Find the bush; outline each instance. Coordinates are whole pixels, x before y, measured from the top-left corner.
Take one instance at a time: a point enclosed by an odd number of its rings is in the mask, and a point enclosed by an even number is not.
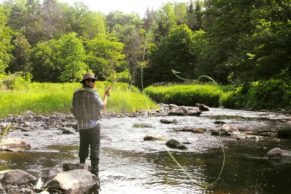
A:
[[[291,85],[290,81],[285,81],[278,79],[273,79],[266,81],[254,82],[248,85],[245,85],[237,88],[237,91],[231,92],[222,99],[222,105],[229,108],[252,108],[261,109],[266,108],[270,109],[279,108],[287,108],[287,109],[291,108]]]
[[[0,74],[0,89],[5,90],[24,90],[29,89],[29,87],[31,80],[31,76],[29,73],[17,72],[17,73],[6,75],[2,74],[1,76]]]

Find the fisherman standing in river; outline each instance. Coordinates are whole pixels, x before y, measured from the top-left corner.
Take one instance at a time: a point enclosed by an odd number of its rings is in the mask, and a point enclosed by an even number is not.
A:
[[[96,79],[93,73],[85,73],[82,80],[83,87],[75,92],[73,96],[72,108],[72,112],[77,120],[77,126],[79,131],[80,137],[80,142],[79,153],[80,163],[84,164],[87,157],[89,153],[89,146],[90,148],[91,172],[92,173],[98,176],[99,168],[99,161],[100,139],[101,109],[105,109],[107,104],[107,99],[110,94],[110,88],[106,89],[104,94],[103,101],[95,89],[95,83]]]

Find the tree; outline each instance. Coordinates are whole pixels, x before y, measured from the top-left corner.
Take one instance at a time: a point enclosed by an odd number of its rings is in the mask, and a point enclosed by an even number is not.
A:
[[[156,82],[180,81],[172,74],[171,70],[174,69],[181,72],[184,72],[187,77],[192,79],[197,77],[199,75],[197,61],[203,45],[204,32],[200,31],[193,33],[186,25],[182,25],[175,28],[170,32],[169,36],[162,39],[157,48],[153,53],[149,68],[146,71],[146,78],[147,84],[151,83]]]
[[[7,28],[7,17],[4,13],[4,11],[1,6],[0,9],[0,73],[4,73],[5,69],[7,68],[10,61],[12,57],[11,52],[11,51],[13,47],[10,42],[11,40],[11,30],[8,26]]]
[[[21,71],[27,73],[27,72],[31,72],[31,64],[30,60],[31,46],[26,38],[23,34],[16,34],[12,39],[12,43],[14,47],[13,52],[12,50],[13,58],[9,66],[8,71],[13,72],[13,73],[16,72]]]
[[[49,82],[55,82],[59,81],[58,77],[59,79],[62,70],[61,66],[58,66],[58,60],[60,44],[60,41],[56,40],[49,40],[51,41],[40,42],[32,49],[31,56],[32,67],[33,67],[32,71],[33,79],[34,81]]]
[[[96,38],[87,41],[86,45],[87,57],[88,55],[87,61],[89,66],[93,71],[97,77],[104,80],[105,79],[111,74],[115,72],[115,71],[119,72],[125,70],[125,66],[124,59],[125,56],[123,52],[124,46],[124,44],[115,40],[110,39],[110,37],[103,34],[99,34]]]
[[[59,52],[58,65],[60,65],[63,70],[60,75],[59,80],[64,82],[69,81],[79,81],[82,79],[82,75],[87,71],[89,70],[88,66],[85,62],[86,59],[86,55],[84,47],[81,41],[81,40],[76,37],[76,33],[69,33],[71,34],[63,35],[60,39],[60,48]]]

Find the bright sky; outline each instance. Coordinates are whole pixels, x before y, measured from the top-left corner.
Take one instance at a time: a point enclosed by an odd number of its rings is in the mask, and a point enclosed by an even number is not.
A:
[[[131,12],[137,13],[141,16],[143,16],[147,8],[152,8],[155,10],[161,7],[164,3],[171,2],[189,2],[189,0],[60,0],[58,1],[65,2],[66,2],[70,4],[74,4],[74,2],[82,2],[86,4],[89,8],[91,10],[97,11],[101,11],[103,13],[107,14],[111,11],[121,11],[127,13],[133,13]]]

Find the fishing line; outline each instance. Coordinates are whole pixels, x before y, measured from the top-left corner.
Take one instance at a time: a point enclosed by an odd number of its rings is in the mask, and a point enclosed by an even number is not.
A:
[[[221,135],[222,123],[220,124],[219,137],[220,146],[221,148],[223,157],[222,164],[220,169],[219,174],[215,180],[210,183],[202,184],[196,184],[196,182],[195,182],[191,181],[197,185],[202,186],[206,189],[212,186],[221,178],[225,165],[226,160],[226,156],[223,143],[222,144]],[[198,82],[203,78],[205,78],[210,80],[214,83],[212,84],[218,85],[216,81],[212,78],[210,76],[204,75],[198,77],[198,80],[195,80],[184,78],[178,75],[181,72],[175,71],[173,68],[172,70],[173,74],[179,79],[186,81]],[[178,166],[185,172],[186,170],[179,164]],[[172,154],[167,150],[169,154],[172,158],[174,158]],[[177,160],[173,160],[178,164],[179,163]],[[193,180],[192,178],[189,180]]]

